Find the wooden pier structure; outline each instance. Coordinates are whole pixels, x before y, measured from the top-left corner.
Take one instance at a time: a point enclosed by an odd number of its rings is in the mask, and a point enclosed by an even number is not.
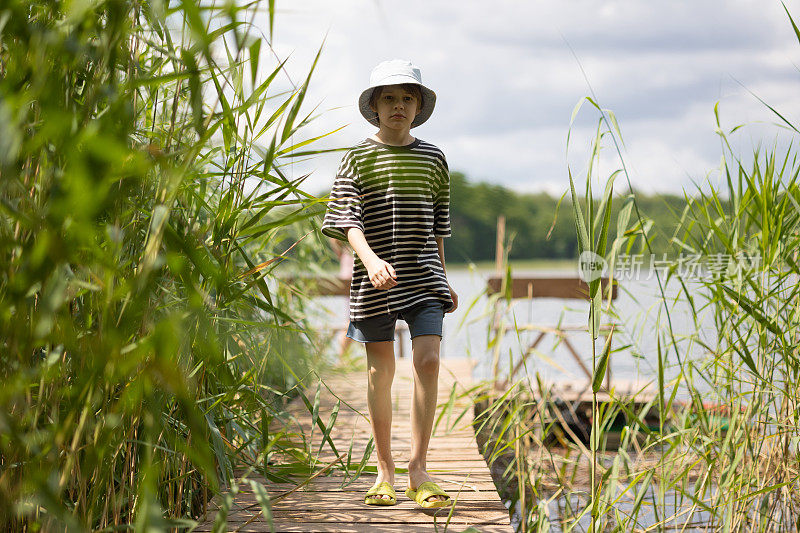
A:
[[[347,484],[342,471],[332,468],[300,488],[290,484],[273,484],[260,477],[252,477],[266,486],[271,496],[272,528],[261,512],[261,508],[247,484],[234,498],[234,504],[227,518],[227,531],[262,532],[408,532],[442,531],[462,532],[471,527],[473,532],[513,532],[508,511],[498,495],[488,467],[478,449],[472,427],[473,411],[469,397],[456,401],[451,413],[453,422],[462,412],[466,413],[448,433],[447,416],[436,426],[430,444],[428,458],[428,474],[457,501],[451,516],[449,507],[438,509],[423,509],[404,495],[407,479],[405,474],[397,473],[395,483],[398,503],[394,506],[373,506],[364,504],[364,494],[374,483],[376,474],[363,472],[354,482]],[[338,452],[349,450],[352,441],[354,457],[360,457],[371,435],[367,412],[365,371],[328,377],[325,382],[332,392],[341,399],[341,407],[331,435]],[[394,403],[392,438],[392,451],[397,467],[405,467],[411,448],[410,413],[412,379],[410,358],[397,360],[392,394]],[[442,359],[439,377],[439,415],[455,383],[457,397],[470,386],[473,362],[465,359]],[[336,397],[323,388],[319,413],[325,421],[336,403]],[[311,426],[311,416],[304,407],[297,410],[298,420],[307,433]],[[211,532],[216,514],[211,510],[208,520],[194,531]],[[322,465],[337,460],[331,451],[321,457]],[[315,431],[311,447],[319,446],[322,431]],[[367,465],[376,465],[374,452]]]

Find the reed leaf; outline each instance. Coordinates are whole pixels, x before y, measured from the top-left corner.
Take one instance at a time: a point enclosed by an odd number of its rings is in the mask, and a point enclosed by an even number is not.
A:
[[[11,1],[0,6],[0,95],[14,120],[3,125],[0,165],[0,248],[5,267],[0,278],[0,353],[3,387],[0,397],[0,469],[0,530],[53,530],[165,529],[201,517],[223,481],[235,484],[241,466],[258,469],[266,478],[287,481],[286,471],[304,475],[310,470],[306,439],[284,426],[286,404],[317,360],[317,338],[302,318],[305,302],[283,285],[273,267],[244,280],[240,274],[290,251],[306,262],[316,261],[308,242],[291,238],[310,230],[312,215],[286,216],[275,197],[286,205],[309,206],[325,201],[301,190],[303,179],[286,179],[278,168],[302,146],[307,157],[314,142],[303,135],[309,119],[291,127],[294,142],[260,162],[254,148],[257,134],[278,138],[290,111],[301,117],[301,104],[280,110],[265,129],[259,111],[286,92],[276,81],[284,60],[259,71],[267,43],[249,36],[252,27],[238,18],[259,8],[257,2],[241,8],[184,2],[173,5],[108,2],[62,6],[52,3]],[[284,466],[269,462],[268,455],[297,457]],[[223,499],[217,529],[223,527],[227,500]],[[244,187],[261,177],[254,191]],[[262,231],[257,240],[249,229]]]

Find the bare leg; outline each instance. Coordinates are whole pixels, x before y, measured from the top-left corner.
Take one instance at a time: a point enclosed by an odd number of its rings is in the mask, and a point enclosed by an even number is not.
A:
[[[339,333],[338,340],[338,348],[339,360],[341,361],[349,345],[351,344],[352,340],[350,337],[347,337],[347,330],[343,330]]]
[[[391,435],[392,413],[391,388],[395,370],[394,341],[384,342],[372,342],[366,343],[368,370],[368,404],[371,426],[377,454],[378,464],[378,471],[377,482],[386,481],[393,485],[394,481],[395,466],[391,454]]]
[[[431,480],[427,472],[427,453],[437,404],[440,338],[438,335],[418,335],[412,339],[413,365],[413,375],[414,379],[412,404],[411,409],[412,443],[411,457],[408,466],[409,486],[413,491],[422,483]],[[428,501],[445,500],[440,496],[431,496]]]
[[[353,342],[353,339],[347,336],[349,321],[350,310],[349,301],[346,301],[344,308],[345,326],[340,332],[337,343],[339,351],[339,361],[341,361],[346,351],[348,346]],[[333,245],[338,246],[338,243]]]

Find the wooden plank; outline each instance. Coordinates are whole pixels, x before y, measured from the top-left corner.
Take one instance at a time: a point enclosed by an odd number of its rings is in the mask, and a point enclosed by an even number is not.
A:
[[[374,520],[369,523],[342,524],[338,523],[300,523],[277,520],[273,522],[274,529],[270,529],[265,522],[255,522],[241,527],[238,531],[244,533],[267,532],[272,531],[284,533],[313,531],[322,533],[345,531],[355,533],[407,533],[421,530],[416,527],[413,527],[406,523],[399,523],[389,518],[383,520]],[[478,529],[482,533],[508,533],[510,526],[503,524],[481,524]],[[201,524],[197,529],[192,530],[200,533],[204,533],[212,530],[210,525]],[[448,531],[462,531],[466,528],[459,524],[455,524],[453,528],[448,527]],[[445,518],[438,519],[439,531],[444,531]],[[432,528],[427,530],[436,531]]]
[[[365,507],[363,500],[363,493],[370,485],[364,484],[356,488],[350,487],[346,490],[337,491],[326,488],[314,491],[296,491],[276,501],[283,507],[301,507],[307,509],[327,509],[334,505],[342,509],[361,509]],[[485,505],[489,508],[494,508],[495,500],[493,493],[485,491],[474,491],[467,488],[460,490],[447,488],[453,491],[452,497],[460,502],[471,502],[477,505]],[[250,493],[241,493],[237,499],[237,509],[258,509],[258,504],[254,494]],[[396,508],[407,507],[412,509],[416,505],[406,498],[401,497]],[[365,506],[369,508],[375,507]]]
[[[350,280],[346,278],[341,278],[337,276],[326,277],[304,276],[282,276],[278,278],[280,282],[297,288],[309,295],[324,296],[349,296],[350,284]]]
[[[292,517],[304,518],[309,513],[321,513],[324,519],[324,513],[329,511],[354,513],[379,511],[386,512],[383,508],[367,505],[363,502],[363,493],[340,492],[330,495],[334,498],[322,498],[323,493],[304,493],[289,501],[278,500],[273,507],[273,516],[277,518],[283,514]],[[462,511],[466,506],[473,511],[492,511],[495,507],[496,502],[484,498],[482,493],[461,493],[458,498],[457,512]],[[235,521],[249,513],[245,520],[260,511],[260,506],[251,494],[250,498],[241,500],[229,515],[229,521]],[[402,496],[392,510],[399,511],[413,511],[422,510],[416,503]],[[404,513],[399,513],[395,518],[401,517]]]
[[[343,479],[338,477],[330,479],[318,478],[298,489],[298,491],[319,492],[356,492],[368,489],[372,486],[373,478],[361,475],[358,479],[348,481],[346,485],[342,485]],[[492,483],[491,475],[485,471],[477,474],[473,473],[468,478],[462,475],[452,476],[446,474],[439,476],[441,485],[448,485],[448,489],[458,491],[459,487],[463,486],[463,490],[477,491],[493,493],[494,489],[487,489],[487,483]],[[269,488],[273,496],[296,488],[296,484],[288,483],[269,483]],[[240,493],[245,494],[251,492],[249,485],[240,486]],[[398,490],[405,486],[398,484]],[[480,490],[476,484],[480,481]],[[258,480],[264,484],[263,479]]]
[[[588,300],[589,285],[581,279],[576,277],[513,277],[511,285],[511,298],[559,298]],[[503,277],[493,276],[487,280],[487,290],[488,294],[500,293],[502,285]],[[616,299],[619,285],[615,282],[612,287],[612,299]],[[602,287],[605,294],[609,282],[609,278],[601,278]]]
[[[433,525],[432,517],[437,517],[441,520],[446,520],[449,512],[447,508],[424,510],[411,501],[406,501],[390,508],[363,504],[360,509],[343,508],[338,506],[323,510],[311,510],[307,508],[273,508],[272,513],[275,520],[292,521],[303,523],[314,522],[351,524],[360,523],[371,523],[377,519],[381,519],[410,524]],[[498,516],[491,510],[482,505],[477,505],[471,502],[462,502],[453,513],[450,524],[477,525],[488,523],[501,523]],[[246,522],[259,514],[256,509],[252,511],[239,511],[228,514],[227,524],[231,525]]]
[[[333,469],[299,489],[289,483],[271,483],[259,476],[249,476],[265,485],[272,500],[273,531],[430,531],[443,530],[450,509],[423,509],[404,495],[407,479],[397,474],[395,484],[399,505],[385,507],[369,506],[363,503],[364,492],[374,484],[375,475],[364,473],[355,480],[346,480],[342,472]],[[472,410],[468,400],[458,400],[452,416],[453,420],[463,412],[464,416],[457,427],[448,433],[445,427],[439,427],[429,445],[428,466],[430,475],[458,501],[449,519],[454,531],[462,531],[471,525],[483,532],[496,531],[511,532],[509,513],[497,493],[489,470],[478,449],[472,428]],[[326,378],[325,383],[336,395],[323,388],[320,398],[320,414],[323,420],[333,407],[337,396],[343,400],[331,436],[339,452],[352,446],[356,461],[360,458],[371,433],[366,414],[365,375],[359,374]],[[394,384],[392,448],[397,467],[404,467],[410,451],[411,360],[397,360]],[[271,531],[249,486],[245,483],[234,497],[234,504],[227,518],[228,530],[251,531]],[[460,391],[469,386],[472,364],[469,360],[442,360],[439,401],[446,402],[454,382]],[[310,416],[304,406],[297,406],[292,408],[298,424],[291,426],[308,434],[311,428]],[[216,500],[209,510],[208,520],[194,531],[210,531],[216,515]],[[327,443],[318,458],[319,464],[327,464],[336,458]],[[311,442],[318,446],[321,439],[319,428],[315,428]],[[368,464],[375,465],[374,453]]]

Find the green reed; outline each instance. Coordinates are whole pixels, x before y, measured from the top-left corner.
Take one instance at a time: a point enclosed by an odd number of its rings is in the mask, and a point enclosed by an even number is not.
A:
[[[320,200],[301,190],[303,179],[289,180],[280,168],[293,158],[314,155],[303,127],[314,117],[301,111],[312,71],[300,83],[286,84],[282,64],[269,52],[275,3],[170,3],[114,0],[86,3],[10,1],[0,8],[0,421],[0,529],[10,531],[159,530],[189,527],[204,515],[208,501],[217,491],[249,482],[269,516],[269,497],[265,488],[246,476],[255,471],[274,481],[314,472],[303,436],[280,430],[286,405],[320,361],[321,341],[303,321],[304,296],[279,282],[274,268],[289,256],[301,266],[317,259],[309,233]],[[262,36],[252,22],[257,11],[268,15],[270,35]],[[294,458],[276,466],[273,456],[286,452]],[[223,497],[223,517],[231,501]]]
[[[800,247],[800,191],[796,185],[800,167],[791,148],[779,154],[777,150],[757,150],[746,166],[728,154],[733,164],[724,168],[729,184],[722,192],[713,187],[688,198],[686,210],[676,216],[675,253],[764,253],[767,258],[755,272],[740,272],[736,263],[726,264],[727,274],[695,281],[681,278],[676,266],[665,276],[664,288],[690,302],[694,320],[700,325],[703,311],[710,311],[717,337],[709,339],[699,331],[671,340],[669,327],[661,317],[655,331],[646,331],[658,339],[653,380],[655,396],[618,397],[612,385],[609,401],[598,402],[602,376],[617,352],[633,349],[639,352],[634,330],[628,332],[612,306],[603,309],[622,328],[613,339],[630,338],[628,346],[605,346],[594,367],[591,432],[586,437],[575,433],[564,418],[563,409],[535,368],[547,358],[525,360],[524,331],[514,326],[520,345],[509,350],[507,369],[518,367],[525,373],[510,381],[501,374],[470,393],[476,404],[476,428],[486,459],[501,476],[498,488],[521,515],[520,531],[732,531],[794,531],[800,519],[797,405],[800,394],[797,359],[799,306],[797,252]],[[625,419],[617,445],[610,445],[609,434],[613,423]],[[662,316],[673,312],[669,298],[661,299]],[[617,232],[624,240],[637,235],[637,222],[632,230]],[[501,353],[496,332],[488,341],[491,349]],[[704,356],[688,353],[692,347],[702,349]],[[626,248],[629,243],[618,241],[610,246]],[[654,414],[658,417],[655,426],[645,418]],[[671,354],[678,349],[682,355],[678,363]],[[502,291],[488,299],[506,299]],[[665,377],[671,367],[676,378]]]
[[[503,376],[499,371],[501,326],[507,321],[511,302],[508,291],[489,296],[489,309],[497,310],[487,338],[487,349],[494,353],[495,378],[467,393],[476,401],[475,424],[485,458],[499,475],[498,488],[521,516],[518,531],[796,531],[800,524],[800,437],[798,407],[800,400],[800,252],[800,168],[795,137],[788,146],[757,147],[746,157],[734,152],[729,141],[743,126],[724,131],[717,112],[717,130],[723,147],[723,187],[707,184],[686,194],[686,208],[675,215],[674,228],[655,228],[638,206],[635,195],[613,198],[613,180],[626,175],[619,127],[611,113],[601,108],[594,97],[585,99],[598,115],[598,128],[591,145],[585,190],[580,198],[570,177],[576,232],[582,249],[603,256],[613,273],[616,254],[637,248],[646,253],[654,231],[664,231],[671,240],[673,259],[682,253],[701,256],[708,274],[699,278],[681,270],[677,261],[657,280],[661,296],[657,308],[646,311],[656,317],[656,325],[640,333],[656,340],[653,397],[620,397],[611,386],[609,402],[597,400],[606,371],[619,351],[642,352],[633,323],[622,323],[610,299],[604,304],[599,282],[590,287],[588,330],[594,345],[602,315],[621,325],[611,346],[593,347],[592,420],[590,435],[577,435],[564,420],[562,409],[535,368],[548,359],[526,360],[523,330],[513,323],[519,344],[508,351],[508,369],[522,368],[525,377]],[[591,198],[601,148],[610,145],[624,165],[605,178],[605,191],[598,201]],[[686,304],[696,331],[678,335],[670,319],[678,302]],[[611,221],[606,213],[612,200],[625,202],[617,221],[617,240],[604,244]],[[800,128],[765,102],[789,134],[796,134]],[[609,430],[620,417],[625,421],[617,445],[611,446]],[[700,330],[707,316],[715,328],[711,339]],[[506,267],[504,288],[509,288],[513,273]],[[789,14],[792,27],[800,42],[800,31]],[[646,420],[655,414],[657,423]]]

